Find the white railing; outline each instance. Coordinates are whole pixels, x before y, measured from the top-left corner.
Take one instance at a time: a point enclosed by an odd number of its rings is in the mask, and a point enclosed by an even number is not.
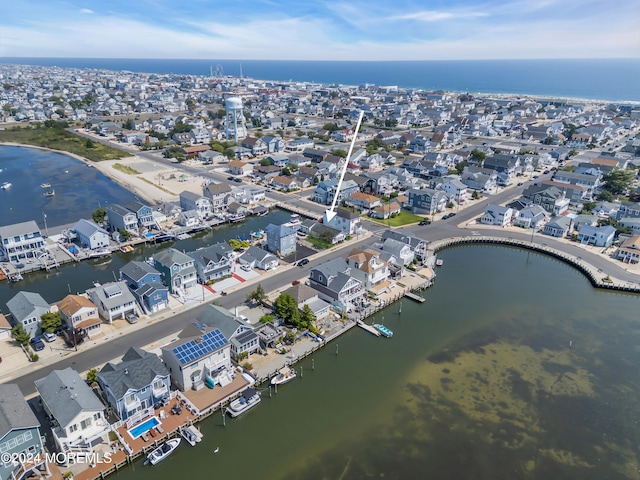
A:
[[[146,418],[154,415],[155,411],[152,406],[137,412],[127,419],[126,426],[127,424],[127,428],[131,428],[132,426]]]

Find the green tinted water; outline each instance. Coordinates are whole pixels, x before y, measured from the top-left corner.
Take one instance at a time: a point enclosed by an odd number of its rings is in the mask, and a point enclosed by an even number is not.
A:
[[[201,423],[204,440],[193,449],[185,443],[170,457],[155,467],[143,466],[141,461],[111,477],[121,480],[193,478],[342,479],[381,478],[390,479],[551,479],[562,478],[593,479],[638,478],[639,402],[638,398],[640,297],[595,291],[579,273],[556,260],[511,248],[477,246],[452,249],[441,253],[445,263],[422,305],[404,299],[401,314],[397,303],[379,314],[394,332],[393,339],[376,338],[357,328],[298,365],[298,378],[272,395],[265,389],[261,404],[240,418],[223,423],[220,413]]]

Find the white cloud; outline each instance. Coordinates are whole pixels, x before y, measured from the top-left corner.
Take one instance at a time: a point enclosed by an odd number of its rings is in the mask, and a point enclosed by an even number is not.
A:
[[[393,16],[388,19],[393,20],[414,20],[424,22],[436,22],[446,20],[452,20],[464,18],[476,18],[489,16],[487,13],[477,12],[465,12],[443,11],[439,11],[423,10],[425,11],[420,11],[397,16]]]
[[[81,13],[86,14],[93,14],[94,12],[95,11],[86,8],[82,8],[80,11]]]

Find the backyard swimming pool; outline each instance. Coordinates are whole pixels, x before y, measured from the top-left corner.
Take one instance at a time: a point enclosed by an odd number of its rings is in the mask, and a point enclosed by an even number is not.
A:
[[[159,419],[154,416],[143,422],[137,425],[128,431],[132,438],[136,439],[142,435],[150,430],[150,429],[155,427],[161,423]]]

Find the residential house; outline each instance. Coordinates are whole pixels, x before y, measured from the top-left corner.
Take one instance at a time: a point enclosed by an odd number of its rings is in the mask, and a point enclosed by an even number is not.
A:
[[[136,300],[124,281],[118,281],[96,286],[86,291],[89,298],[98,308],[98,314],[111,325],[114,319],[120,318],[124,319],[128,313],[139,315],[140,313]]]
[[[580,230],[584,226],[597,226],[597,218],[595,215],[587,214],[581,214],[574,217],[573,218],[572,226],[574,230]]]
[[[264,229],[267,237],[267,249],[271,252],[283,257],[295,253],[297,244],[296,230],[286,225],[278,225],[270,224]]]
[[[276,268],[278,266],[279,262],[278,258],[274,255],[263,249],[256,246],[251,246],[240,256],[238,260],[241,265],[247,265],[251,268],[257,268],[265,271]]]
[[[623,218],[640,218],[640,203],[636,202],[622,201],[619,206],[618,211],[616,217],[617,221]]]
[[[296,302],[298,309],[302,311],[302,310],[307,304],[317,320],[331,314],[331,304],[319,298],[318,291],[302,283],[300,283],[289,288],[283,292],[292,296]]]
[[[304,138],[298,138],[287,142],[284,150],[288,152],[304,152],[308,149],[313,149],[314,143],[311,139],[303,137]]]
[[[213,212],[218,212],[226,208],[229,201],[230,194],[232,190],[231,186],[225,183],[209,183],[204,190],[204,196],[209,198]]]
[[[107,215],[107,221],[111,231],[115,231],[118,232],[122,230],[129,232],[136,235],[139,234],[138,221],[136,214],[130,210],[117,204],[110,204],[105,208]]]
[[[194,265],[197,273],[198,281],[203,284],[207,284],[224,277],[231,275],[231,267],[236,255],[227,243],[220,242],[215,244],[200,248],[187,254],[194,260]]]
[[[97,307],[90,299],[82,295],[69,294],[57,303],[58,310],[60,313],[64,324],[71,331],[79,330],[82,334],[86,333],[89,338],[95,338],[102,334],[102,321],[99,316]]]
[[[336,194],[339,182],[339,179],[332,179],[319,182],[310,199],[313,201],[326,205],[330,205],[334,201],[334,197]],[[343,180],[340,190],[337,194],[338,198],[336,204],[342,200],[349,197],[359,190],[359,187],[357,183],[351,180]]]
[[[336,258],[310,269],[309,285],[317,291],[319,298],[323,299],[340,309],[346,311],[353,308],[362,302],[366,292],[361,281],[351,276],[351,269],[347,263],[341,258]]]
[[[407,191],[408,201],[406,207],[413,213],[418,213],[431,215],[445,210],[447,203],[447,193],[441,190],[427,189],[412,189]]]
[[[280,152],[284,151],[285,147],[285,143],[283,139],[278,135],[273,136],[269,135],[262,136],[262,140],[267,147],[268,153]]]
[[[20,291],[5,303],[13,318],[13,324],[21,324],[27,333],[33,337],[41,334],[40,321],[43,314],[50,312],[50,306],[40,294],[26,291]]]
[[[109,405],[121,420],[127,420],[137,414],[137,418],[142,419],[146,417],[145,413],[151,413],[155,404],[162,403],[169,400],[171,380],[168,369],[157,355],[136,347],[130,347],[124,355],[119,363],[107,362],[97,374],[97,380]]]
[[[192,143],[200,144],[207,143],[211,140],[211,135],[209,131],[205,128],[193,128],[189,133],[192,138]]]
[[[564,191],[554,186],[542,185],[534,185],[527,188],[523,191],[523,197],[535,204],[541,205],[549,214],[561,215],[567,211],[570,201],[565,195]]]
[[[141,307],[146,313],[155,313],[168,307],[168,288],[162,282],[161,274],[152,266],[146,262],[138,261],[130,261],[119,269],[120,280],[124,280]]]
[[[593,197],[594,193],[600,182],[600,176],[598,175],[582,174],[569,171],[557,170],[553,177],[553,181],[557,183],[566,184],[583,187],[587,190],[582,194],[582,199],[590,199]]]
[[[246,317],[242,317],[218,305],[209,304],[196,316],[196,321],[203,325],[220,331],[224,337],[228,339],[232,358],[237,361],[260,350],[260,344],[258,336],[250,325],[245,321]]]
[[[548,220],[548,213],[539,205],[530,205],[521,209],[516,217],[513,221],[513,225],[525,228],[538,228]]]
[[[245,148],[249,150],[253,156],[257,156],[262,155],[268,153],[268,147],[265,143],[261,138],[249,137],[245,137],[241,143],[241,147]]]
[[[309,186],[309,180],[302,178],[298,178],[294,176],[289,176],[279,175],[271,178],[271,186],[276,189],[286,192],[297,190],[304,188]]]
[[[359,192],[356,192],[346,199],[344,201],[347,205],[352,206],[361,211],[368,211],[380,206],[381,202],[380,198],[369,194],[357,191]]]
[[[197,276],[196,269],[194,265],[194,259],[174,248],[169,248],[159,252],[154,255],[154,266],[156,270],[160,272],[164,284],[168,286],[171,294],[181,293],[189,288],[193,287],[197,282]]]
[[[619,225],[623,228],[629,228],[632,234],[640,234],[640,218],[632,218],[627,217],[619,219]]]
[[[309,233],[313,236],[334,245],[343,241],[346,239],[346,234],[342,231],[322,223],[313,222],[310,228],[305,227],[304,222],[300,227],[300,231],[304,233]]]
[[[331,220],[327,222],[325,218],[325,225],[342,232],[346,235],[353,235],[357,234],[361,227],[361,219],[358,214],[342,208],[336,208],[335,214]]]
[[[54,441],[59,451],[66,452],[70,450],[91,453],[93,449],[92,445],[99,439],[105,442],[109,441],[106,437],[110,429],[110,425],[106,420],[103,412],[105,407],[93,391],[74,369],[69,367],[63,370],[55,370],[45,377],[34,382],[40,397],[42,406],[46,414],[54,419],[56,423],[52,430]]]
[[[231,160],[228,164],[229,172],[234,175],[243,176],[250,175],[253,171],[253,165],[249,163],[238,160]]]
[[[178,216],[177,222],[176,222],[179,226],[184,227],[187,229],[191,229],[197,227],[201,225],[201,218],[196,210],[188,210],[186,211],[181,211]]]
[[[30,258],[36,258],[44,251],[45,243],[40,231],[35,221],[30,221],[4,226],[0,226],[0,260],[6,259],[13,264],[18,264]]]
[[[594,214],[601,218],[606,218],[610,217],[612,218],[616,218],[619,207],[618,203],[603,201],[598,202],[593,210]]]
[[[389,285],[386,282],[389,277],[389,270],[386,262],[380,259],[380,253],[370,249],[356,249],[352,250],[345,260],[351,269],[351,275],[361,281],[365,289],[380,293],[380,287],[385,287]]]
[[[484,214],[481,216],[480,220],[482,224],[493,225],[504,227],[510,225],[516,213],[512,208],[496,205],[489,204],[485,209]]]
[[[599,226],[584,225],[579,230],[577,240],[583,244],[588,245],[593,245],[597,247],[607,247],[613,243],[616,231],[615,227],[609,225],[598,227]]]
[[[381,248],[383,252],[389,253],[397,259],[402,266],[407,266],[411,264],[415,257],[414,250],[411,244],[390,237],[386,237],[383,241]]]
[[[159,227],[158,226],[153,216],[153,209],[149,206],[139,201],[135,200],[130,202],[126,206],[126,208],[135,213],[138,221],[138,225],[142,230],[146,229],[148,230]]]
[[[211,200],[205,196],[203,196],[193,192],[185,190],[179,194],[180,202],[180,206],[184,212],[189,211],[195,211],[197,214],[200,220],[208,218],[211,214],[213,210]]]
[[[161,356],[170,373],[174,385],[182,391],[202,388],[206,379],[210,377],[219,383],[218,378],[232,369],[229,340],[218,330],[204,325],[198,322],[193,322],[179,333],[178,339],[161,348]]]
[[[28,478],[40,477],[43,472],[47,478],[51,476],[42,442],[44,435],[40,430],[40,423],[17,385],[12,383],[0,384],[0,451],[3,457],[0,463],[0,479],[22,480]]]
[[[382,219],[387,219],[394,215],[396,215],[400,213],[402,209],[402,205],[395,199],[387,204],[380,205],[369,212],[369,216],[373,218]]]
[[[108,247],[110,244],[110,238],[108,232],[92,221],[84,219],[81,219],[74,224],[73,229],[76,233],[78,242],[81,247],[93,250]]]
[[[544,227],[543,233],[554,237],[563,238],[567,236],[570,231],[572,226],[572,222],[570,218],[563,216],[557,216],[549,221]]]
[[[522,173],[522,165],[521,160],[518,155],[495,154],[486,157],[483,163],[483,168],[494,170],[500,173],[505,173],[508,177],[513,178],[518,174]]]
[[[456,178],[449,178],[451,179],[446,179],[440,184],[440,188],[447,193],[449,199],[459,205],[463,203],[468,200],[468,194],[467,187],[460,179]]]
[[[487,171],[487,173],[472,170],[467,167],[466,166],[461,176],[461,182],[470,189],[485,192],[489,192],[495,189],[497,185],[497,175],[495,172]]]
[[[405,234],[389,229],[383,232],[381,237],[384,243],[385,239],[391,238],[407,244],[411,247],[417,260],[424,262],[427,257],[427,249],[428,241],[418,237]]]
[[[616,258],[624,263],[637,264],[640,262],[640,235],[633,235],[626,240],[619,246],[614,255]]]

